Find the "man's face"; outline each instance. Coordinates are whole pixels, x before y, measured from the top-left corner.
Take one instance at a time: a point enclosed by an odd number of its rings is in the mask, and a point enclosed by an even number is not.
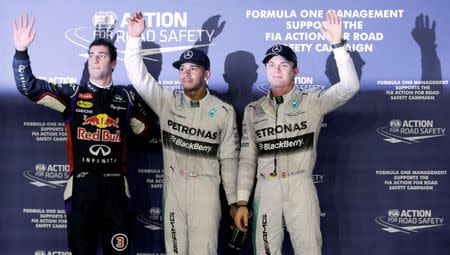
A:
[[[294,67],[294,63],[291,62],[280,56],[273,56],[266,64],[266,72],[267,78],[272,89],[273,88],[285,88],[289,86],[293,85],[293,80],[298,72],[298,68]]]
[[[206,81],[209,78],[210,72],[209,70],[205,70],[205,68],[201,66],[194,63],[184,63],[180,65],[179,72],[179,78],[185,92],[192,92],[202,90],[206,83],[205,79]]]
[[[90,78],[91,80],[96,81],[107,79],[112,77],[112,72],[116,65],[116,61],[111,62],[111,60],[107,46],[95,45],[89,49],[88,67]]]

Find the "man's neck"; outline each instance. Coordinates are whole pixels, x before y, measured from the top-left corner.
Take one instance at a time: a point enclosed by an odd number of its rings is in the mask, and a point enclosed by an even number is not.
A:
[[[271,96],[274,97],[278,96],[282,96],[289,93],[294,87],[294,85],[293,83],[289,85],[290,86],[280,88],[274,87],[271,88]]]
[[[201,87],[203,88],[195,91],[184,91],[185,95],[191,99],[192,100],[200,100],[204,98],[207,94],[207,91],[206,87]]]
[[[96,86],[102,88],[106,88],[111,86],[112,84],[112,79],[110,78],[106,78],[108,79],[94,80],[90,79],[89,81]]]

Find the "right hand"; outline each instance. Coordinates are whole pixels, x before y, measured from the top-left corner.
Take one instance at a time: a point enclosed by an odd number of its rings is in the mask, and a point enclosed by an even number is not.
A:
[[[431,27],[430,26],[429,17],[430,16],[421,14],[416,17],[415,24],[415,26],[411,32],[413,38],[419,45],[421,49],[435,49],[437,45],[435,44],[436,38],[436,21],[433,21]]]
[[[249,215],[248,208],[245,206],[240,206],[237,210],[236,215],[235,213],[234,221],[236,226],[240,231],[247,232],[248,230],[248,213]]]
[[[142,12],[138,12],[131,14],[131,15],[127,20],[128,24],[128,35],[132,37],[140,37],[143,32],[144,32],[145,28],[145,21]]]
[[[17,20],[13,20],[13,35],[14,43],[16,50],[23,51],[25,51],[33,41],[36,35],[36,30],[34,30],[35,17],[32,17],[31,22],[31,24],[29,24],[28,17],[28,15],[21,15],[20,18],[20,23],[18,27],[16,21]]]

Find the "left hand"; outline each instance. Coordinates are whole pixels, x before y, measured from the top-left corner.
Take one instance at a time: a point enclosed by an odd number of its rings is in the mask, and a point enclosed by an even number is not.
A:
[[[320,29],[323,34],[330,44],[336,44],[340,42],[342,38],[343,32],[343,21],[342,17],[337,14],[335,10],[328,10],[327,13],[327,23],[326,27],[322,24],[321,23]]]
[[[136,38],[141,36],[145,29],[145,21],[142,12],[138,12],[131,14],[131,16],[127,19],[128,31],[129,36],[134,37]]]

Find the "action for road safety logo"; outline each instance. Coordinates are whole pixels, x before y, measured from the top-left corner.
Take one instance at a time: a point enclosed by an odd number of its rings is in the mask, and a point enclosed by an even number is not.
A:
[[[427,209],[390,209],[387,216],[380,216],[375,219],[375,222],[381,226],[382,226],[382,230],[391,233],[397,233],[412,234],[417,233],[422,230],[439,227],[445,225],[445,218],[441,217],[435,217],[431,210]]]
[[[29,183],[37,187],[48,187],[53,188],[64,187],[67,181],[69,174],[69,165],[55,164],[51,164],[47,165],[42,163],[35,164],[35,170],[29,170],[23,172],[24,177],[31,181]]]
[[[447,135],[445,134],[446,128],[441,128],[436,126],[433,120],[406,120],[394,119],[390,121],[389,126],[384,126],[377,129],[378,133],[383,136],[385,141],[396,144],[397,143],[404,143],[408,144],[419,143],[420,140],[433,138]]]

